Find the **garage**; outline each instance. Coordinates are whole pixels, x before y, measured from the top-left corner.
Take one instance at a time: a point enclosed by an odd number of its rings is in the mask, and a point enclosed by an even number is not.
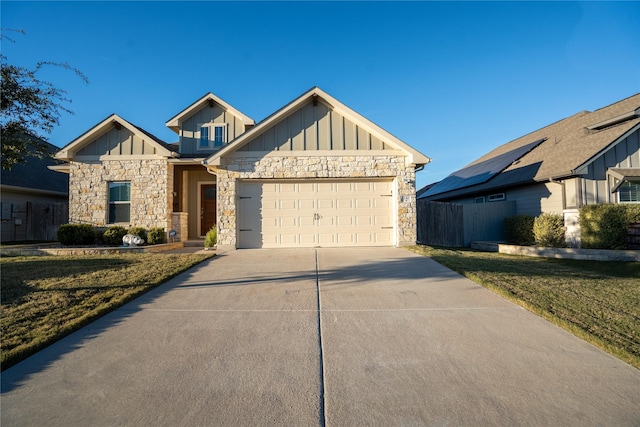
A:
[[[393,180],[364,180],[326,179],[322,180],[270,180],[238,182],[237,194],[238,248],[324,247],[365,246],[390,246],[395,245]]]

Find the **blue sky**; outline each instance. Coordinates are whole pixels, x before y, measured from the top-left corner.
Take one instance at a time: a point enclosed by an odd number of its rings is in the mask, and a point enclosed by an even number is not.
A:
[[[433,159],[417,177],[418,187],[441,179],[499,145],[582,110],[593,110],[640,92],[640,2],[163,2],[43,2],[1,1],[1,28],[25,30],[25,35],[3,32],[16,42],[2,41],[2,53],[11,64],[32,67],[39,61],[67,62],[82,71],[89,79],[88,85],[69,72],[51,67],[40,75],[68,93],[75,116],[64,115],[49,141],[62,147],[113,112],[170,143],[178,137],[163,124],[209,90],[258,122],[310,88],[317,86]]]

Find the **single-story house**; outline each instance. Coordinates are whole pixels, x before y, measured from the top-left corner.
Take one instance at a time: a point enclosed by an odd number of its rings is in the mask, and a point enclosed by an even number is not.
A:
[[[180,137],[177,143],[168,144],[115,114],[108,117],[60,150],[55,157],[68,162],[58,170],[69,173],[70,222],[104,226],[113,224],[174,229],[182,240],[202,238],[213,225],[217,227],[219,249],[249,248],[367,246],[376,245],[403,246],[416,242],[416,212],[415,175],[430,159],[317,87],[313,87],[257,124],[253,120],[212,93],[208,93],[167,121],[166,125]]]
[[[25,162],[16,164],[9,170],[2,169],[0,173],[1,210],[0,222],[1,242],[32,240],[55,240],[56,236],[57,226],[65,222],[68,215],[68,189],[69,185],[68,176],[54,172],[48,168],[61,163],[49,157],[40,157],[36,155],[34,146],[28,145],[29,154],[25,156]],[[38,139],[36,143],[46,146],[51,153],[59,149],[48,142]]]
[[[583,111],[554,123],[500,146],[461,169],[452,173],[443,180],[420,191],[419,199],[442,202],[465,203],[488,203],[500,201],[515,201],[518,214],[537,216],[544,212],[563,214],[568,228],[568,239],[577,238],[577,221],[578,209],[584,205],[603,203],[640,203],[640,93],[595,111]]]

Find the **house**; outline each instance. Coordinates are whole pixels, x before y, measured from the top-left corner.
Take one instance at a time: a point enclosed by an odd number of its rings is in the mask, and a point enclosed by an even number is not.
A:
[[[640,93],[595,111],[583,111],[500,146],[422,192],[420,200],[460,203],[488,203],[500,201],[515,201],[517,213],[537,216],[544,212],[563,214],[568,228],[568,240],[576,239],[578,235],[577,223],[578,209],[584,205],[603,203],[640,203]]]
[[[416,222],[415,175],[430,159],[315,86],[258,123],[212,93],[208,93],[167,121],[165,125],[179,136],[179,143],[168,144],[115,114],[108,117],[60,150],[55,157],[67,162],[64,171],[69,173],[69,222],[103,226],[113,224],[174,229],[182,240],[200,238],[213,226],[217,226],[219,249],[335,246],[398,246],[414,244],[416,240]]]
[[[68,215],[68,177],[48,169],[60,162],[48,157],[39,157],[33,154],[25,156],[25,162],[16,164],[9,170],[1,170],[0,182],[1,202],[1,242],[33,240],[55,240],[58,225],[65,223]],[[42,140],[36,141],[46,146],[52,154],[59,148]],[[28,149],[34,152],[34,146],[28,145]]]

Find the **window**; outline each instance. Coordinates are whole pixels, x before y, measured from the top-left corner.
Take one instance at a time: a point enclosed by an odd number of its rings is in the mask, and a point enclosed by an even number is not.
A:
[[[226,141],[226,124],[207,124],[200,127],[200,132],[199,149],[208,149],[217,147],[221,147]]]
[[[474,203],[478,204],[481,203],[485,203],[485,199],[484,196],[479,196],[481,197],[477,197],[474,199]]]
[[[626,181],[618,188],[619,200],[620,203],[640,203],[640,182],[632,182]]]
[[[502,201],[506,199],[505,193],[496,193],[498,194],[493,194],[488,196],[488,198],[487,198],[489,202]]]
[[[130,223],[130,182],[109,182],[109,202],[108,223]]]

